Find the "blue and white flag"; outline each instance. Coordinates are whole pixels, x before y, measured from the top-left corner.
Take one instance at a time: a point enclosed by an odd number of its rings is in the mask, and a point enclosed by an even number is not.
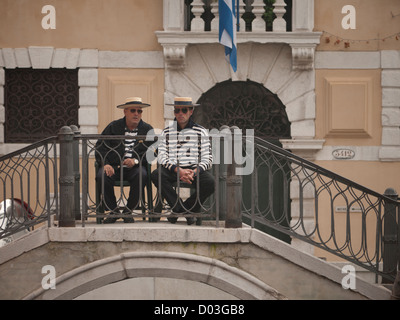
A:
[[[227,59],[231,65],[234,72],[236,72],[237,68],[237,52],[236,29],[235,4],[235,0],[219,0],[219,42],[225,46],[225,54]]]

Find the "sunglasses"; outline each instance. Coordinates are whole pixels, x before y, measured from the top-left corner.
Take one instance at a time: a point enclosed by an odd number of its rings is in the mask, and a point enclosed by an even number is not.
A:
[[[185,114],[189,111],[187,110],[191,110],[194,108],[183,107],[185,108],[176,108],[174,109],[174,113],[177,114],[181,111],[183,111],[181,112]]]
[[[128,110],[132,113],[136,113],[137,111],[138,114],[142,114],[143,110],[139,109],[130,109]]]

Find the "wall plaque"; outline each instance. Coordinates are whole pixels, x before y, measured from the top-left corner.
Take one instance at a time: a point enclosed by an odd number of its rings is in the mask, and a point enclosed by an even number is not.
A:
[[[349,159],[353,159],[355,155],[355,153],[353,150],[349,149],[348,149],[340,148],[342,149],[337,149],[333,150],[332,154],[335,159],[342,159],[340,160]]]

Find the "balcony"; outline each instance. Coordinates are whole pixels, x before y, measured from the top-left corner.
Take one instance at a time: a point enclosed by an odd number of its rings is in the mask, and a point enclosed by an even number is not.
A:
[[[316,45],[320,43],[321,32],[313,32],[314,22],[314,0],[277,0],[272,4],[267,4],[262,0],[246,0],[240,1],[239,10],[239,18],[237,37],[237,44],[253,42],[261,44],[282,43],[290,45],[292,52],[292,70],[311,70],[314,65],[314,53]],[[163,47],[166,64],[166,68],[180,69],[185,67],[186,48],[190,45],[218,43],[218,32],[219,24],[218,1],[214,0],[196,0],[190,1],[163,0],[163,24],[164,30],[155,32],[159,42]]]

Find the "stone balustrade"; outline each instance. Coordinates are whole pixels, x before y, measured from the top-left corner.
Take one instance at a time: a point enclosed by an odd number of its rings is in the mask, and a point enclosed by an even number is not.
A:
[[[270,7],[265,5],[264,0],[240,1],[237,38],[237,44],[250,43],[268,44],[273,43],[282,43],[290,45],[292,52],[292,70],[311,70],[314,66],[314,54],[316,45],[320,43],[321,32],[313,32],[314,24],[314,0],[298,0],[294,1],[282,0],[275,1]],[[166,68],[177,69],[185,68],[186,52],[189,45],[218,43],[219,16],[218,1],[214,0],[193,0],[189,5],[187,1],[163,0],[163,6],[163,31],[156,31],[159,43],[163,46]]]
[[[263,0],[246,0],[239,2],[238,32],[248,32],[257,31],[266,32],[268,29],[268,18],[264,18],[267,12],[273,12],[275,16],[272,24],[272,31],[277,32],[287,32],[287,21],[283,18],[286,12],[285,8],[287,5],[285,0],[278,0],[270,6],[266,6]],[[194,0],[189,7],[185,4],[186,18],[186,29],[192,31],[218,31],[219,25],[219,18],[218,1],[202,0]],[[248,21],[246,24],[245,15],[249,16],[254,15],[254,19],[246,19]],[[189,22],[187,17],[190,15],[194,17]],[[205,12],[212,13],[205,16],[204,15]],[[209,22],[211,27],[211,28],[206,27]],[[247,23],[250,27],[245,27]]]

